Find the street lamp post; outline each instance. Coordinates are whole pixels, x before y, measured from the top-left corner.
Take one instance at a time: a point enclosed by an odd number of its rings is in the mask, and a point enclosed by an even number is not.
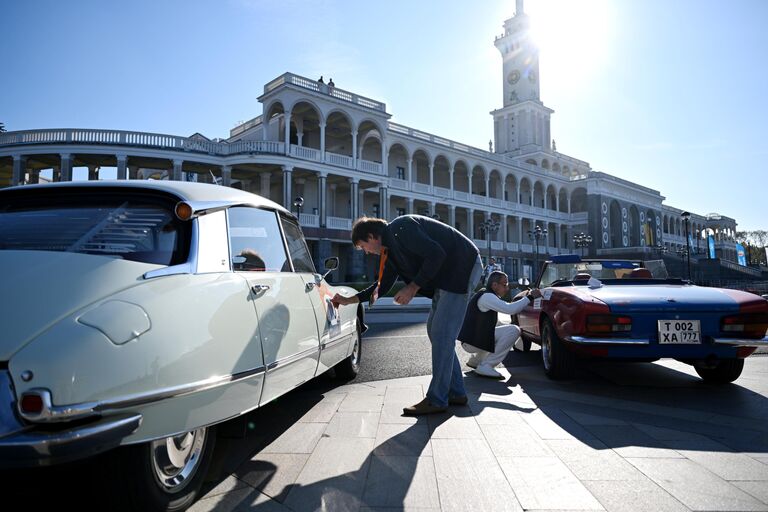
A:
[[[688,280],[691,281],[691,266],[690,253],[691,251],[689,235],[689,223],[691,214],[686,211],[681,214],[681,216],[684,222],[685,230],[686,251],[685,251],[687,259],[687,264]]]
[[[297,214],[297,218],[299,221],[299,223],[301,223],[300,218],[301,213],[301,209],[304,203],[304,201],[303,197],[299,196],[298,196],[294,199],[293,204],[296,208]]]
[[[485,233],[487,237],[488,245],[488,264],[490,264],[491,252],[491,242],[492,234],[499,230],[500,226],[500,222],[496,221],[489,217],[488,219],[484,220],[481,226]]]
[[[534,275],[532,276],[535,281],[536,276],[538,273],[538,252],[539,240],[546,237],[548,233],[547,229],[543,229],[538,225],[536,225],[533,230],[528,230],[529,239],[535,242]]]
[[[590,235],[586,235],[585,233],[581,232],[581,233],[574,235],[572,239],[576,248],[581,248],[582,252],[581,256],[584,257],[584,248],[588,247],[591,243],[593,239]]]

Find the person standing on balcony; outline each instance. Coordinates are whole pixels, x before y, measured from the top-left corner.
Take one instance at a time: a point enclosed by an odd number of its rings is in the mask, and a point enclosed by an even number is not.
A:
[[[427,331],[432,347],[432,377],[425,399],[403,410],[405,415],[418,415],[445,412],[449,404],[465,405],[467,400],[462,371],[455,350],[455,345],[470,295],[481,278],[482,266],[478,249],[473,242],[456,229],[434,219],[418,215],[403,215],[388,223],[384,219],[363,217],[355,221],[352,230],[352,242],[355,247],[368,253],[380,256],[378,280],[354,296],[348,297],[337,294],[331,299],[334,304],[352,304],[368,300],[372,305],[378,297],[387,294],[398,276],[407,284],[393,297],[396,304],[407,305],[417,293],[432,299],[432,305],[427,324]]]

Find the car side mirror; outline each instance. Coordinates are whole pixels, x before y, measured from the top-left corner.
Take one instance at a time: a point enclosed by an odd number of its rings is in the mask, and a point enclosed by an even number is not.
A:
[[[339,257],[329,257],[324,260],[324,267],[326,271],[323,276],[324,280],[328,275],[329,273],[335,270],[339,267]]]

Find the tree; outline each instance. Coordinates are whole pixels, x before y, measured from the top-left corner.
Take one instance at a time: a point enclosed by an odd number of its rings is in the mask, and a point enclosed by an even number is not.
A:
[[[4,123],[0,122],[0,133],[2,133],[7,131],[4,125]]]

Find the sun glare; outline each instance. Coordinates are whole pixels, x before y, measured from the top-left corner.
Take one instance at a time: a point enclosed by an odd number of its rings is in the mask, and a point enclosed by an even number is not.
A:
[[[530,0],[524,4],[526,12],[530,16],[532,37],[540,48],[540,63],[543,82],[552,87],[568,87],[572,89],[578,86],[588,85],[594,73],[605,61],[608,55],[614,16],[611,2],[607,0],[593,0],[586,2],[571,0]]]

